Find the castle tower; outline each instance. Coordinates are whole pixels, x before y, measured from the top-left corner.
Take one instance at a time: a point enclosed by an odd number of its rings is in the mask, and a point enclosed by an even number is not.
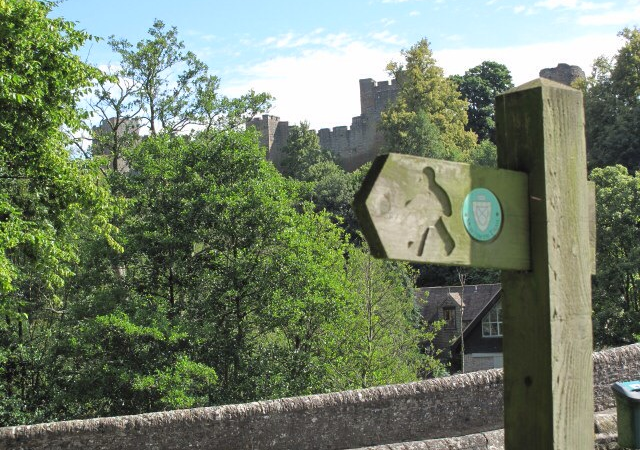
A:
[[[317,131],[321,147],[330,150],[338,159],[342,167],[346,170],[351,171],[374,159],[378,154],[383,142],[382,134],[377,131],[377,126],[380,120],[381,113],[389,103],[396,99],[399,87],[395,80],[375,82],[372,78],[359,80],[361,111],[360,115],[352,118],[351,126],[337,126],[332,129],[326,128]],[[266,157],[278,167],[282,159],[282,149],[286,144],[289,134],[289,123],[281,121],[278,116],[264,115],[260,118],[254,118],[246,125],[255,127],[261,134],[260,144],[267,149]]]
[[[94,136],[93,149],[94,154],[99,154],[108,156],[112,156],[109,166],[109,170],[125,173],[129,172],[130,168],[128,164],[120,154],[120,149],[140,139],[140,129],[142,125],[140,118],[119,118],[113,117],[108,119],[103,119],[98,126],[93,127]],[[113,157],[115,151],[115,157]]]
[[[289,125],[287,121],[280,121],[279,117],[265,114],[260,118],[254,118],[246,124],[254,127],[261,133],[260,141],[260,145],[266,148],[266,155],[267,160],[272,161],[279,168],[282,158],[282,148],[286,145],[289,135]]]

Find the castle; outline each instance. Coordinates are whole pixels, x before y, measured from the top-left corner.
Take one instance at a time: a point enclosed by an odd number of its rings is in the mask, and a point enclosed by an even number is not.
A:
[[[321,147],[330,150],[336,156],[341,165],[345,170],[352,171],[375,158],[383,142],[382,134],[377,131],[377,125],[380,120],[381,113],[389,102],[395,101],[399,88],[396,80],[375,82],[372,78],[359,79],[361,112],[359,116],[353,117],[351,126],[337,126],[332,129],[326,128],[317,131]],[[262,135],[260,142],[267,150],[267,159],[279,167],[283,157],[282,150],[288,141],[290,127],[288,121],[281,121],[279,117],[271,115],[264,115],[260,118],[253,118],[247,126],[254,126]]]
[[[502,368],[396,385],[389,385],[357,390],[254,402],[235,405],[225,405],[124,416],[7,427],[0,428],[0,449],[42,449],[99,448],[105,450],[173,449],[181,448],[233,450],[238,449],[326,449],[389,450],[393,449],[436,450],[449,449],[504,450],[504,389]],[[614,393],[611,388],[612,383],[622,380],[636,379],[640,370],[640,344],[606,350],[593,354],[594,435],[594,449],[618,449]]]
[[[359,116],[353,117],[351,126],[337,126],[332,129],[326,128],[321,129],[317,132],[321,147],[329,150],[338,157],[339,164],[347,171],[353,171],[365,163],[371,161],[378,155],[384,139],[377,128],[382,112],[388,104],[396,99],[399,89],[397,80],[375,82],[372,78],[359,79],[361,112]],[[279,168],[283,157],[282,150],[288,141],[290,125],[288,121],[281,121],[279,117],[272,115],[264,115],[248,122],[247,126],[254,126],[261,134],[260,145],[267,149],[266,157]],[[570,86],[577,78],[585,78],[585,74],[580,67],[561,63],[557,67],[542,69],[539,74],[540,77],[547,78]]]

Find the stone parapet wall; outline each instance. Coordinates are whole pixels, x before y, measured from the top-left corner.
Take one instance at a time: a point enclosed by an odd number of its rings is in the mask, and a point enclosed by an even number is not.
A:
[[[596,412],[615,407],[615,400],[611,388],[612,384],[619,381],[625,381],[640,380],[640,344],[636,344],[627,346],[615,348],[598,352],[593,354],[594,368],[594,402]]]
[[[184,448],[251,449],[351,449],[441,438],[479,434],[486,437],[489,431],[503,428],[502,370],[497,369],[407,384],[386,386],[361,390],[233,405],[127,416],[0,428],[0,449],[66,449],[73,448],[112,449],[165,449]],[[594,354],[594,390],[596,410],[609,409],[614,403],[610,385],[615,381],[640,378],[640,345],[631,345]]]
[[[25,448],[59,449],[64,448],[121,449],[176,449],[180,448],[251,449],[341,449],[473,433],[502,426],[502,372],[495,370],[454,376],[401,385],[393,385],[360,390],[243,404],[117,417],[4,428],[0,430],[0,448],[14,449]]]
[[[504,430],[500,429],[476,434],[431,440],[407,442],[360,448],[351,450],[451,450],[455,449],[474,450],[504,450]]]

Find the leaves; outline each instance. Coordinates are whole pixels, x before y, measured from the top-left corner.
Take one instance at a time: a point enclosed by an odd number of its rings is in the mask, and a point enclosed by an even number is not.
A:
[[[244,130],[245,119],[268,106],[270,96],[251,92],[233,100],[217,93],[219,81],[177,38],[177,31],[156,20],[147,37],[135,45],[112,37],[111,44],[124,60],[121,69],[105,75],[81,62],[72,52],[89,37],[61,19],[48,19],[52,4],[38,1],[0,1],[0,79],[0,249],[0,421],[2,425],[133,413],[264,399],[416,379],[421,374],[442,369],[430,354],[422,353],[417,341],[433,339],[418,321],[411,289],[412,275],[407,267],[372,260],[365,251],[354,246],[338,223],[343,221],[354,236],[356,232],[348,203],[364,172],[345,173],[317,143],[317,137],[303,124],[293,132],[289,147],[291,174],[305,181],[284,177],[264,157],[255,130]],[[86,116],[75,104],[94,83],[94,107],[103,120],[92,150],[82,159],[72,159],[66,147],[71,141],[61,130],[76,130]],[[152,134],[142,139],[136,134],[145,121]],[[194,124],[200,127],[188,134],[179,132]]]
[[[585,91],[585,110],[588,160],[590,167],[601,167],[621,164],[631,170],[640,168],[640,78],[638,67],[640,63],[640,29],[624,29],[621,35],[627,40],[612,61],[600,56],[594,63],[593,71],[583,87]]]
[[[436,64],[427,40],[423,39],[408,50],[402,51],[407,64],[390,63],[387,68],[390,74],[398,80],[400,88],[396,101],[383,112],[379,126],[383,133],[386,142],[384,150],[430,157],[458,160],[466,160],[468,153],[475,144],[477,138],[474,134],[464,130],[467,123],[467,103],[462,99],[453,82],[445,77],[442,69]]]
[[[640,236],[640,172],[630,176],[625,167],[619,165],[610,167],[594,169],[591,173],[591,179],[596,183],[597,207],[597,274],[594,280],[593,296],[595,341],[597,346],[612,345],[620,345],[634,342],[633,334],[639,332],[640,306],[640,250],[637,246]]]
[[[456,75],[450,78],[457,84],[459,91],[469,104],[468,114],[469,120],[465,129],[472,131],[478,136],[478,141],[489,140],[495,144],[495,118],[494,105],[495,97],[513,86],[510,72],[506,66],[492,61],[484,61],[479,65],[467,70],[463,76]]]

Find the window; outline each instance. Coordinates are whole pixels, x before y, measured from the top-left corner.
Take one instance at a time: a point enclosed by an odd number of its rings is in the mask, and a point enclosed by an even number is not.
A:
[[[456,326],[456,312],[455,307],[447,307],[443,308],[443,318],[446,322],[445,327],[448,328],[455,328]]]
[[[483,337],[502,337],[502,318],[501,303],[499,300],[489,312],[482,320],[482,333]]]

